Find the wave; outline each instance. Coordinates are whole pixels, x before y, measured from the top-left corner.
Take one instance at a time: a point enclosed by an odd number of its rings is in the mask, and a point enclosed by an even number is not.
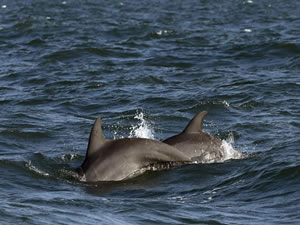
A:
[[[47,177],[51,176],[49,174],[49,173],[43,171],[39,169],[33,165],[32,164],[30,160],[29,162],[25,163],[25,167],[29,169],[30,171],[34,171],[32,172],[39,174],[37,175],[41,175]]]

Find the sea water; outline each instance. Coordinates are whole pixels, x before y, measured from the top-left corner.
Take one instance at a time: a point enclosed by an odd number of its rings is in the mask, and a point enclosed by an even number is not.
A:
[[[300,63],[299,22],[300,2],[292,0],[268,0],[164,1],[150,0],[140,1],[52,0],[4,1],[0,2],[0,79],[0,220],[2,224],[300,224],[300,198],[300,157],[299,150],[300,122],[300,86],[299,73]],[[199,163],[164,171],[149,171],[142,175],[126,181],[89,184],[78,180],[74,171],[80,166],[85,157],[90,130],[96,118],[102,116],[103,132],[106,138],[143,137],[160,140],[180,133],[194,115],[202,110],[209,111],[203,123],[205,131],[223,140],[223,146],[226,151],[226,160],[221,162]],[[243,153],[248,157],[239,157],[236,151]]]

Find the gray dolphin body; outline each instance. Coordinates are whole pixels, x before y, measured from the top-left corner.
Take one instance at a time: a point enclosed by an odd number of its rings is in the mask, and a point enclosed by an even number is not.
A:
[[[191,120],[182,133],[171,137],[163,141],[165,143],[173,146],[186,155],[191,161],[203,163],[214,162],[220,162],[225,160],[229,158],[239,158],[242,154],[236,150],[232,149],[231,148],[231,152],[227,152],[222,140],[218,138],[214,137],[203,131],[203,121],[208,112],[204,111],[195,115],[195,117]]]
[[[116,181],[123,180],[134,177],[154,167],[157,169],[164,169],[189,162],[189,158],[177,149],[171,146],[161,142],[149,139],[139,138],[128,138],[113,140],[106,140],[102,132],[101,123],[101,118],[99,117],[95,122],[90,134],[88,147],[86,157],[79,170],[80,180],[88,182],[105,181]]]

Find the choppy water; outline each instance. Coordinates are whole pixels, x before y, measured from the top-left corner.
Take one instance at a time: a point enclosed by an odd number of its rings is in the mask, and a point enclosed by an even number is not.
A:
[[[277,0],[155,1],[101,1],[93,0],[41,1],[2,1],[0,3],[0,115],[0,214],[1,224],[300,224],[300,77],[300,2],[292,0]],[[110,138],[145,135],[150,138],[163,139],[181,131],[194,114],[203,110],[209,111],[204,126],[205,130],[224,139],[234,140],[234,147],[253,156],[245,159],[233,160],[215,164],[190,165],[168,171],[149,173],[128,181],[89,185],[75,181],[71,172],[80,165],[84,158],[90,129],[96,116],[103,116],[104,134]]]

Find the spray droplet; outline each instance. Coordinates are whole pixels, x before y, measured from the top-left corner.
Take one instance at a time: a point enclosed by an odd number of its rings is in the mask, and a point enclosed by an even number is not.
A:
[[[132,127],[130,133],[129,137],[133,137],[144,138],[154,139],[153,130],[150,124],[144,119],[144,115],[141,111],[139,114],[135,115],[135,117],[134,118],[139,120],[139,123],[135,126]]]

